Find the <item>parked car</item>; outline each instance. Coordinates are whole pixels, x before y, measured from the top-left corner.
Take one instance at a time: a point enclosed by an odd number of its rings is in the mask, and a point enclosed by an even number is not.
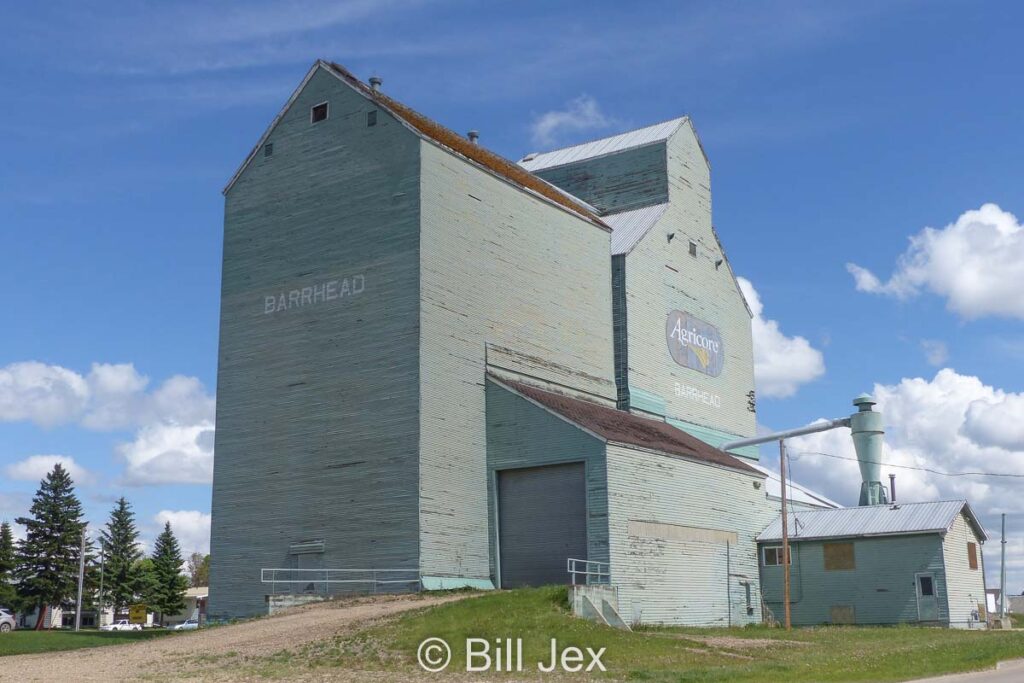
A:
[[[6,609],[0,608],[0,632],[4,632],[4,633],[12,631],[16,628],[16,624],[14,614],[10,611]]]
[[[104,625],[100,627],[100,630],[105,631],[142,631],[142,626],[138,624],[132,624],[126,619],[121,619],[109,624]]]
[[[194,619],[189,619],[174,626],[172,630],[178,631],[191,630],[195,630],[199,628],[198,620]]]

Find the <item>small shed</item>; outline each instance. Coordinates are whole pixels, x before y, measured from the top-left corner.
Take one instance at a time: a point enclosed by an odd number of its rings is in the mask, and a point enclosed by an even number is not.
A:
[[[791,572],[791,616],[793,625],[918,623],[963,628],[984,627],[986,591],[981,547],[988,536],[966,500],[919,503],[889,504],[825,510],[798,510],[788,516]],[[757,537],[762,591],[767,609],[781,620],[783,609],[783,581],[782,524],[779,516]]]

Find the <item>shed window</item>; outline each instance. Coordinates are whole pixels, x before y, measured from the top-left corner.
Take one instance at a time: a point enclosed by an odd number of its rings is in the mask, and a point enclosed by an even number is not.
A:
[[[967,551],[969,566],[971,570],[978,570],[977,544],[973,542],[967,542]]]
[[[317,123],[326,120],[328,117],[328,103],[326,102],[316,105],[311,108],[311,123]]]
[[[692,257],[697,257],[697,243],[691,240],[689,243],[689,255]]]
[[[782,556],[783,558],[782,546],[766,546],[762,548],[762,562],[764,566],[778,566],[782,564]],[[788,556],[791,563],[791,551]]]
[[[925,597],[934,596],[934,586],[933,577],[929,575],[921,575],[918,577],[921,596]]]
[[[826,543],[823,545],[824,553],[824,569],[828,571],[837,570],[852,570],[856,568],[855,563],[854,545],[851,541],[846,543]]]

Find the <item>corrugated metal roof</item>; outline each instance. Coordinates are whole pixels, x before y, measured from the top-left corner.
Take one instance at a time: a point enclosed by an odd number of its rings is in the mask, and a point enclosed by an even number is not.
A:
[[[983,528],[967,502],[963,500],[917,503],[903,503],[822,510],[791,512],[788,517],[790,541],[867,536],[880,536],[935,532],[942,533],[947,531],[961,511],[965,512],[981,539],[986,541],[987,537]],[[782,539],[781,514],[757,537],[757,541],[778,541]]]
[[[593,141],[547,152],[529,154],[518,162],[520,166],[532,172],[575,162],[649,144],[667,139],[687,120],[685,116],[642,128]]]
[[[787,499],[800,503],[819,507],[834,508],[841,508],[840,504],[802,485],[790,480],[787,487]],[[759,470],[767,476],[766,485],[766,495],[781,500],[781,479],[778,472],[757,463],[750,463],[752,467]]]
[[[667,208],[669,203],[664,203],[604,216],[603,221],[613,229],[611,240],[611,254],[627,254],[647,233],[661,217]]]

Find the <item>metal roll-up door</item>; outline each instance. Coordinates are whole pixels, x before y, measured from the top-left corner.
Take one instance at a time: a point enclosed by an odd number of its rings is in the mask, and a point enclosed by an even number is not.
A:
[[[587,559],[585,468],[583,462],[561,465],[498,471],[498,500],[500,575],[502,588],[567,583],[566,559],[570,558]]]

